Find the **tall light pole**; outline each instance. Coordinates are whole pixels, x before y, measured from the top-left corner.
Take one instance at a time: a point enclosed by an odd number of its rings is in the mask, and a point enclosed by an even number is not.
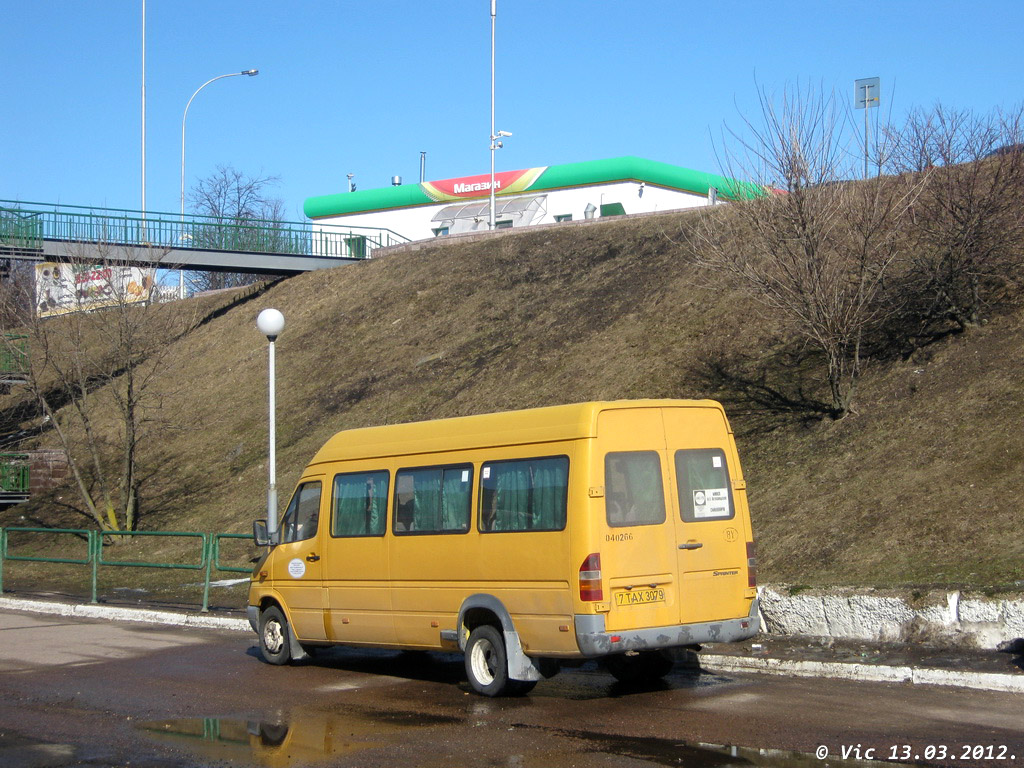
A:
[[[181,164],[180,219],[183,235],[184,229],[185,178],[185,142],[186,122],[188,110],[192,102],[198,93],[211,83],[224,78],[244,75],[252,77],[259,74],[259,69],[250,69],[245,71],[230,73],[212,78],[201,85],[190,97],[183,114],[181,136]],[[180,270],[179,279],[179,289],[180,297],[184,299],[184,272]]]
[[[268,451],[269,484],[267,495],[267,529],[271,543],[275,543],[278,529],[277,511],[276,468],[276,374],[275,343],[277,336],[284,330],[285,320],[283,314],[277,309],[269,308],[261,311],[257,319],[258,329],[267,337],[269,344],[268,388],[269,392]]]
[[[141,34],[142,38],[141,85],[141,199],[142,219],[145,224],[146,212],[146,67],[146,0],[142,0],[142,27]]]
[[[490,4],[491,26],[491,119],[490,142],[490,180],[488,229],[493,230],[495,226],[495,151],[503,146],[499,138],[511,136],[511,133],[504,131],[496,131],[495,126],[495,42],[496,8],[497,0],[491,0]]]

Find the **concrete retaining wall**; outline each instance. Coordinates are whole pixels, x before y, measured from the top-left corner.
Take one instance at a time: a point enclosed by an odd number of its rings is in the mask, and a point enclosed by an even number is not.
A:
[[[922,595],[893,591],[835,588],[828,590],[793,590],[783,585],[768,585],[759,588],[763,631],[770,634],[822,636],[840,639],[882,642],[894,642],[910,640],[931,641],[948,645],[991,649],[1024,636],[1024,597],[991,598],[954,591],[934,591]]]

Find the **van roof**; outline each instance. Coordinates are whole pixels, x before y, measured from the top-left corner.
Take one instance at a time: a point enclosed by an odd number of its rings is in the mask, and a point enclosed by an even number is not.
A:
[[[342,460],[421,454],[466,449],[590,438],[596,436],[598,414],[606,410],[659,407],[713,408],[722,411],[722,406],[714,400],[647,399],[590,402],[364,428],[341,431],[330,438],[311,460],[310,465]]]

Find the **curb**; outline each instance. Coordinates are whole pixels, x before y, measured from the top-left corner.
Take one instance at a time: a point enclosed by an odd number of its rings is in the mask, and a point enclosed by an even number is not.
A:
[[[773,658],[753,658],[724,655],[708,655],[700,654],[701,667],[710,670],[729,672],[748,672],[805,677],[824,677],[845,680],[949,686],[1003,692],[1024,693],[1024,676],[1009,674],[950,670],[934,668],[916,668],[904,665],[861,664],[842,662],[803,661]]]
[[[947,686],[1002,692],[1024,693],[1024,675],[949,670],[933,668],[915,668],[904,665],[862,664],[843,662],[802,661],[767,657],[743,657],[719,654],[700,654],[701,669],[720,672],[743,672],[800,677],[821,677],[845,680]],[[64,616],[155,624],[184,627],[252,632],[248,619],[88,604],[74,604],[0,597],[0,609]]]
[[[62,616],[123,621],[207,629],[222,629],[251,632],[252,630],[247,619],[146,609],[125,608],[90,604],[70,604],[54,602],[0,597],[0,609],[4,609]]]

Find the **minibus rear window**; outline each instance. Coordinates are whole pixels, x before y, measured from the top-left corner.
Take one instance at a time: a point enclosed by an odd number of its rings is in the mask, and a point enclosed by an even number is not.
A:
[[[735,515],[728,470],[724,452],[720,449],[693,449],[676,451],[675,458],[680,511],[683,521],[690,522],[729,519]]]
[[[386,470],[335,475],[334,483],[332,537],[383,536],[386,528],[389,474]]]
[[[607,524],[612,527],[621,527],[662,524],[666,518],[660,456],[652,450],[633,452],[613,452],[605,455],[605,500]]]
[[[393,529],[395,534],[463,533],[469,531],[473,469],[471,465],[409,469],[399,470],[396,474],[395,510]]]
[[[479,529],[483,532],[558,531],[565,529],[567,502],[569,461],[567,457],[553,457],[492,462],[483,465],[481,472],[480,514]]]

